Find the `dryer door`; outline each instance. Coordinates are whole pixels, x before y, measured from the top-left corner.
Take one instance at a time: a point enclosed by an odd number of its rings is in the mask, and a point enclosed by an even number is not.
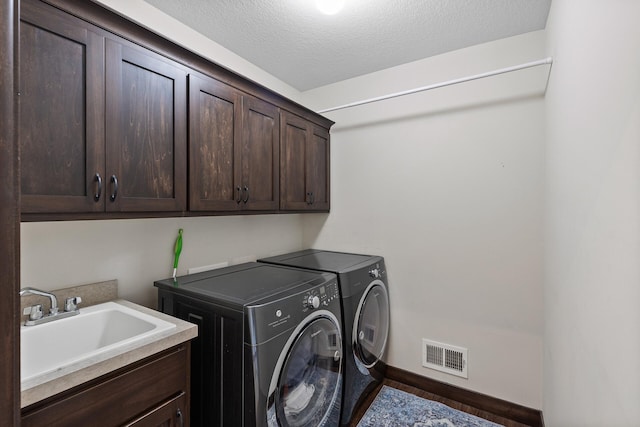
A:
[[[352,334],[353,342],[352,342],[356,358],[368,368],[372,367],[382,356],[386,347],[389,328],[389,301],[386,287],[383,282],[379,280],[374,280],[366,289],[356,311]]]
[[[331,313],[319,311],[308,317],[304,325],[299,326],[298,331],[292,335],[274,374],[272,385],[273,393],[270,393],[268,416],[269,425],[275,425],[292,427],[303,426],[335,426],[339,422],[342,379],[342,350],[340,325]]]

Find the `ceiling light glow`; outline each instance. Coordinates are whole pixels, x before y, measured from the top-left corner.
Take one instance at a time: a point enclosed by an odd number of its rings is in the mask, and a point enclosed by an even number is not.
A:
[[[324,14],[329,15],[333,15],[339,12],[343,8],[345,0],[316,0],[316,6],[318,10]]]

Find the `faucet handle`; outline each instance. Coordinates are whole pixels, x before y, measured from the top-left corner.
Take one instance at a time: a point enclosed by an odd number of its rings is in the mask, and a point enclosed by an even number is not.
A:
[[[77,296],[75,297],[71,297],[66,299],[64,308],[65,312],[75,311],[78,310],[78,306],[82,301],[81,297]]]
[[[42,306],[41,304],[37,304],[29,307],[25,307],[23,311],[23,315],[29,315],[29,320],[35,320],[39,319],[43,317],[43,313]]]

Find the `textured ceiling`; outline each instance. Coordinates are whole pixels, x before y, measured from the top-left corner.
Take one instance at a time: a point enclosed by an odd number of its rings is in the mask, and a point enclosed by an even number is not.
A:
[[[325,16],[315,9],[315,0],[145,0],[145,1],[292,86],[302,91],[457,49],[545,28],[551,0],[347,0],[343,10],[335,16]]]

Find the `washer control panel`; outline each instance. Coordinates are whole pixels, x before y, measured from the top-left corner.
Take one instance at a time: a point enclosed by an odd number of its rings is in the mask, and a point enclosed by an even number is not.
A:
[[[306,306],[313,309],[319,308],[320,304],[320,298],[316,295],[310,295],[307,297]]]
[[[332,282],[313,289],[303,294],[303,300],[302,304],[304,311],[316,309],[322,306],[328,306],[331,302],[340,298],[337,282]]]

